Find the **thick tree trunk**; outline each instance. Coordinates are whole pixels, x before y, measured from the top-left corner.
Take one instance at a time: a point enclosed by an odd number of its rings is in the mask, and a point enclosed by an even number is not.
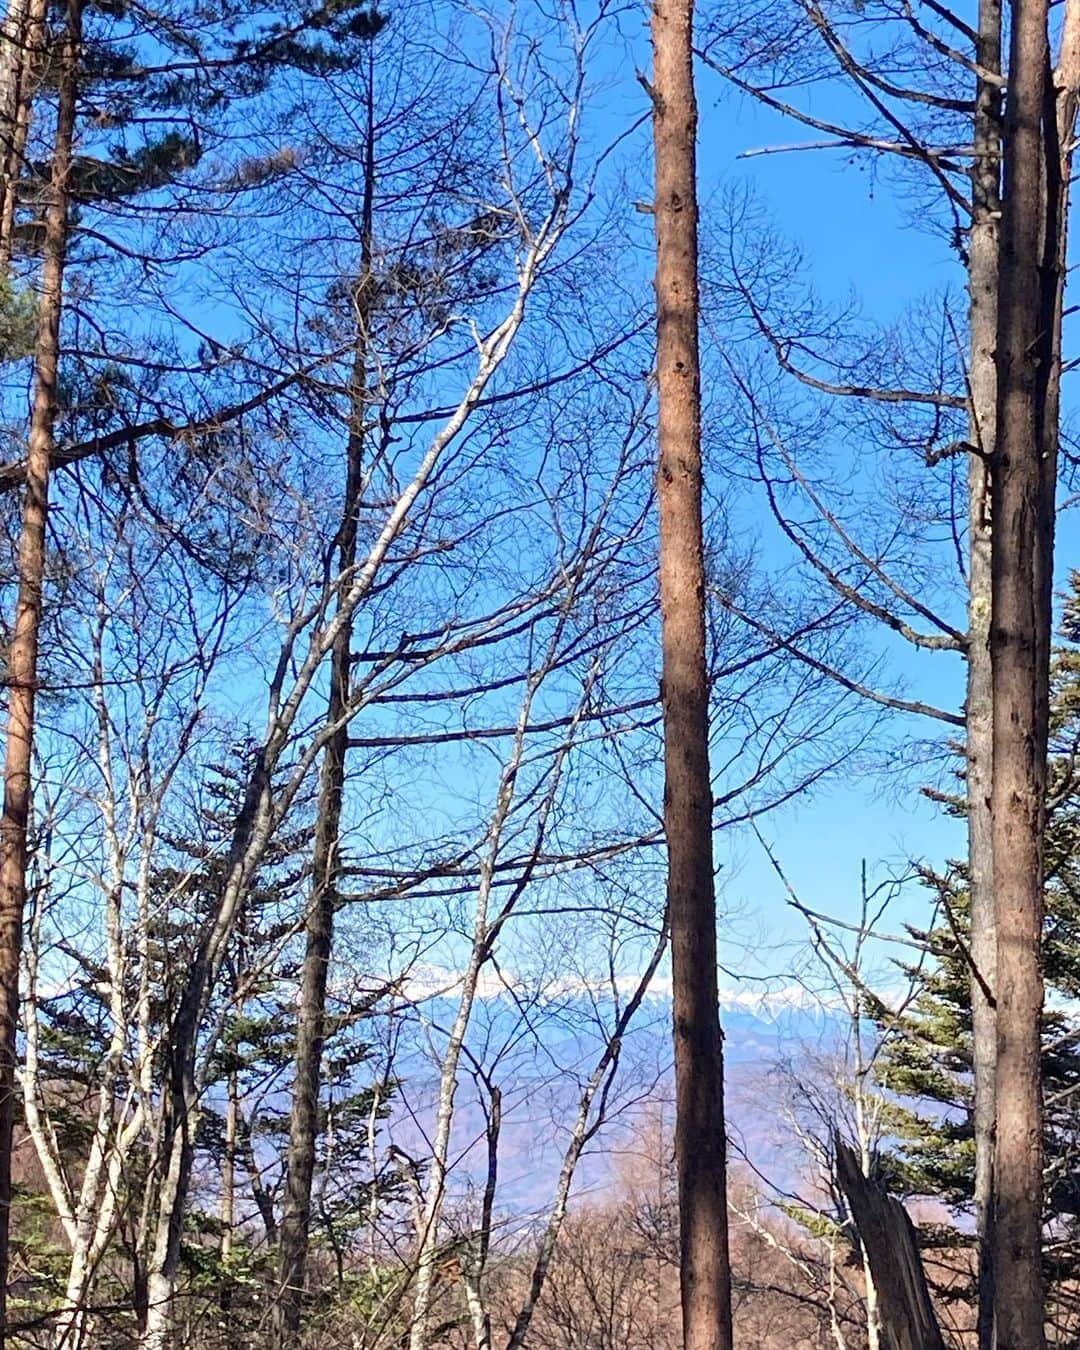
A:
[[[993,853],[997,940],[997,1105],[993,1245],[997,1347],[1001,1350],[1040,1350],[1045,1343],[1041,1256],[1042,1176],[1041,1065],[1043,863],[1056,453],[1056,426],[1050,425],[1058,284],[1047,274],[1056,261],[1056,194],[1052,183],[1060,168],[1047,111],[1049,57],[1046,0],[1016,0],[1013,9],[1005,133],[997,356],[998,390],[997,443],[992,461],[992,547]]]
[[[993,1192],[996,1097],[997,1032],[993,993],[996,986],[997,937],[994,910],[991,804],[993,734],[990,641],[991,589],[991,525],[988,459],[995,447],[997,385],[995,355],[997,340],[998,243],[1001,157],[1001,92],[993,77],[1001,68],[1001,0],[980,0],[976,57],[984,76],[977,80],[972,175],[972,224],[969,245],[969,443],[975,448],[968,461],[969,590],[966,706],[966,791],[972,970],[971,985],[974,1083],[975,1206],[978,1247],[979,1350],[994,1350],[993,1315]]]
[[[325,1039],[327,975],[332,952],[340,851],[340,831],[349,735],[347,715],[353,623],[350,614],[339,629],[331,651],[328,723],[337,725],[326,746],[322,762],[313,861],[312,894],[305,925],[306,942],[302,973],[286,1171],[286,1189],[280,1233],[278,1287],[275,1314],[276,1350],[299,1350],[310,1226],[311,1197],[317,1139],[322,1057]],[[368,325],[370,316],[375,155],[374,63],[369,61],[365,161],[365,184],[361,230],[361,275],[354,291],[357,331],[354,365],[350,385],[350,415],[341,521],[337,541],[339,574],[348,588],[356,564],[358,519],[362,487],[364,431],[366,412]]]
[[[34,361],[34,391],[28,439],[26,484],[18,551],[18,592],[8,660],[8,722],[5,754],[3,815],[0,824],[0,1171],[0,1350],[5,1344],[11,1189],[11,1169],[17,1062],[16,1040],[19,1005],[19,973],[28,855],[28,831],[31,803],[31,772],[38,651],[45,574],[49,473],[56,418],[62,293],[68,231],[68,190],[76,109],[76,90],[81,31],[81,0],[70,0],[59,75],[59,104],[45,226],[42,278]]]
[[[730,1350],[732,1337],[727,1217],[722,1045],[718,1008],[707,671],[698,333],[696,146],[697,117],[693,73],[691,0],[655,0],[653,11],[656,271],[659,470],[658,484],[663,665],[662,680],[666,775],[664,813],[668,861],[668,909],[672,944],[676,1093],[676,1150],[680,1212],[683,1343],[687,1350]]]

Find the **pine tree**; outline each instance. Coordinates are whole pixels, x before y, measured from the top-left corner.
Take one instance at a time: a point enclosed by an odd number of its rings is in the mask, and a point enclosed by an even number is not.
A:
[[[3,864],[0,879],[0,1287],[0,1347],[5,1341],[19,1003],[19,978],[34,784],[32,768],[39,647],[48,567],[47,547],[50,475],[59,451],[57,429],[71,400],[66,338],[73,267],[94,253],[140,259],[147,268],[159,262],[160,230],[154,226],[148,253],[126,237],[121,204],[133,198],[145,204],[167,186],[180,182],[199,160],[205,127],[218,125],[231,105],[263,95],[280,67],[319,71],[349,66],[355,41],[367,39],[382,21],[350,0],[334,0],[259,19],[234,6],[158,12],[108,0],[99,5],[71,0],[65,6],[39,13],[14,100],[4,92],[0,138],[9,150],[0,183],[4,292],[0,297],[0,330],[15,328],[25,301],[7,271],[17,251],[26,270],[39,273],[35,339],[30,353],[18,339],[5,342],[7,356],[29,354],[33,391],[25,445],[25,493],[19,537],[18,590],[8,661],[10,685],[4,769]],[[0,34],[0,60],[10,92],[13,48],[28,43],[26,30]],[[105,221],[92,228],[83,214],[100,207]],[[168,214],[169,206],[153,200],[152,215]]]

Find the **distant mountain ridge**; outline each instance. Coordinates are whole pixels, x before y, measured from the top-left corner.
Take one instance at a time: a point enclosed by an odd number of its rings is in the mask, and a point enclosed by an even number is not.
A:
[[[502,1097],[503,1123],[500,1206],[521,1213],[542,1211],[550,1196],[581,1089],[604,1047],[595,1022],[598,1011],[607,1020],[614,1011],[613,995],[600,996],[596,990],[563,988],[549,998],[531,991],[532,1027],[522,1036],[523,1013],[512,988],[490,985],[475,1005],[467,1046],[476,1058],[521,1039],[498,1057],[497,1081]],[[781,1182],[792,1182],[803,1163],[799,1149],[784,1145],[776,1081],[769,1072],[780,1063],[796,1070],[801,1057],[827,1052],[844,1034],[842,1011],[829,1009],[800,986],[768,990],[723,990],[719,1004],[723,1025],[729,1132],[739,1151],[761,1161]],[[621,1140],[653,1115],[670,1121],[673,1104],[670,986],[661,981],[649,991],[622,1044],[619,1074],[612,1092],[612,1118],[580,1165],[575,1190],[601,1191],[610,1183]],[[423,1156],[425,1136],[431,1139],[438,1094],[438,1078],[431,1052],[457,1008],[452,981],[433,983],[433,996],[421,1006],[422,1032],[398,1065],[403,1094],[402,1111],[396,1112],[391,1132],[413,1156]],[[459,1183],[465,1192],[473,1191],[486,1162],[483,1105],[474,1081],[463,1064],[454,1134]]]

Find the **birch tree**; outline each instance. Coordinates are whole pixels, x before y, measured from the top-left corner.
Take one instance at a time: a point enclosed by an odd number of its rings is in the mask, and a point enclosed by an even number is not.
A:
[[[143,1342],[147,1347],[165,1346],[169,1335],[169,1305],[176,1277],[181,1220],[191,1171],[193,1132],[205,1070],[205,1056],[200,1050],[199,1033],[234,924],[246,881],[315,761],[339,725],[352,719],[376,694],[387,675],[382,662],[374,662],[352,688],[349,704],[333,722],[322,722],[299,749],[282,788],[272,793],[271,781],[291,740],[314,682],[341,631],[377,585],[401,535],[438,477],[438,472],[507,355],[524,321],[529,298],[560,242],[574,209],[578,104],[571,98],[561,159],[551,159],[528,117],[528,106],[511,85],[499,85],[513,114],[503,124],[508,138],[523,133],[543,192],[535,204],[519,190],[515,157],[504,161],[503,200],[497,205],[513,224],[515,247],[507,307],[485,332],[474,327],[475,366],[458,401],[429,441],[408,478],[395,491],[382,521],[369,527],[368,541],[354,568],[304,601],[290,617],[270,693],[267,727],[257,770],[248,783],[246,805],[238,820],[219,906],[206,925],[170,1031],[174,1066],[169,1092],[171,1119],[162,1166],[162,1182],[154,1217],[155,1231],[149,1277],[149,1311]]]

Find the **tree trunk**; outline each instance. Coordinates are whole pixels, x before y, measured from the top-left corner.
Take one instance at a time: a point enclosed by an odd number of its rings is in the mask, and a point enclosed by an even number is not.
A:
[[[858,1163],[863,1176],[870,1176],[879,1129],[875,1112],[868,1116],[866,1086],[869,1069],[863,1051],[862,1039],[864,1012],[861,990],[857,989],[851,1011],[851,1036],[855,1059],[855,1073],[852,1081],[855,1131],[858,1150]],[[862,1257],[867,1350],[882,1350],[882,1330],[880,1300],[868,1249],[863,1243]],[[864,861],[862,880],[863,905],[866,913],[866,867]]]
[[[166,1162],[153,1237],[153,1245],[146,1275],[146,1314],[139,1341],[140,1350],[168,1350],[173,1341],[173,1308],[177,1272],[179,1267],[184,1205],[189,1185],[196,1123],[194,1091],[182,1065],[174,1069],[174,1081],[170,1087],[170,1110],[176,1111],[177,1101],[182,1102],[182,1119],[173,1123],[166,1135],[168,1146],[163,1152]]]
[[[13,252],[15,211],[18,185],[30,127],[36,63],[41,53],[47,9],[46,0],[11,0],[4,23],[2,45],[0,49],[0,277],[8,273]]]
[[[914,1227],[903,1205],[865,1175],[857,1153],[837,1135],[834,1139],[838,1182],[848,1203],[857,1234],[871,1269],[880,1300],[881,1329],[887,1350],[946,1350],[930,1296]]]
[[[0,36],[0,275],[7,275],[11,257],[11,233],[8,207],[11,202],[11,221],[14,217],[14,185],[18,170],[17,148],[20,127],[28,52],[29,0],[9,0]]]
[[[34,716],[45,569],[49,474],[56,416],[62,293],[68,231],[68,189],[76,111],[76,90],[81,31],[81,0],[70,0],[59,75],[59,104],[45,226],[42,277],[34,361],[34,390],[27,449],[26,484],[18,552],[18,593],[8,661],[9,712],[6,742],[0,868],[0,1350],[5,1346],[11,1192],[11,1172],[17,1060],[16,1040],[19,1008],[19,969],[26,894]]]
[[[339,630],[332,650],[328,720],[339,724],[326,746],[321,770],[317,823],[312,866],[312,893],[305,923],[306,944],[302,969],[291,1107],[286,1186],[280,1234],[279,1283],[275,1313],[275,1345],[282,1350],[299,1345],[319,1111],[322,1054],[325,1040],[327,975],[331,957],[340,859],[340,828],[348,734],[347,717],[352,623],[347,621]],[[356,562],[356,519],[361,483],[361,435],[358,429],[349,435],[347,478],[340,548],[341,574],[348,575]],[[362,392],[356,399],[355,421],[363,422]]]
[[[220,1254],[224,1263],[230,1259],[233,1247],[235,1222],[235,1187],[238,1132],[239,1086],[237,1071],[231,1068],[228,1077],[221,1192],[221,1233]]]
[[[1042,1191],[1041,1037],[1044,844],[1055,513],[1067,225],[1080,74],[1080,3],[1066,0],[1058,66],[1050,72],[1046,0],[1018,0],[1013,11],[1005,142],[998,331],[998,442],[992,462],[993,566],[992,654],[994,731],[994,879],[997,916],[997,1134],[995,1172],[994,1282],[997,1350],[1039,1350],[1045,1343],[1041,1257]]]
[[[245,788],[243,807],[238,812],[216,902],[206,919],[181,985],[167,1040],[171,1063],[166,1091],[167,1106],[156,1192],[148,1199],[145,1241],[150,1251],[147,1267],[147,1318],[139,1343],[141,1350],[166,1350],[171,1332],[170,1311],[180,1256],[180,1241],[190,1182],[194,1135],[208,1061],[198,1039],[249,884],[277,827],[286,817],[312,762],[324,751],[333,726],[324,722],[304,743],[279,792],[273,779],[312,688],[340,630],[374,589],[389,555],[452,447],[459,440],[522,329],[533,290],[567,227],[570,196],[561,188],[554,192],[545,213],[523,237],[514,259],[514,276],[503,317],[477,342],[475,366],[456,404],[431,436],[406,481],[395,485],[390,501],[381,503],[380,518],[367,551],[348,578],[340,580],[338,612],[332,617],[320,613],[300,653],[300,634],[310,620],[286,629],[270,694],[267,729]],[[571,152],[576,149],[576,103],[568,113]]]
[[[220,1219],[221,1233],[219,1252],[223,1268],[219,1296],[220,1325],[227,1336],[231,1331],[234,1284],[232,1274],[229,1268],[233,1252],[236,1217],[235,1195],[236,1185],[236,1164],[238,1152],[239,1082],[236,1068],[231,1068],[227,1078],[227,1095],[222,1166]]]
[[[340,830],[349,734],[347,715],[353,623],[350,614],[338,631],[331,650],[328,723],[337,726],[326,745],[322,761],[312,871],[312,894],[305,925],[306,942],[302,973],[286,1171],[286,1187],[280,1234],[278,1287],[275,1311],[275,1344],[278,1350],[299,1350],[310,1225],[310,1211],[318,1122],[322,1056],[325,1038],[327,974],[332,951],[340,854]],[[366,410],[368,326],[370,320],[374,181],[374,116],[373,61],[369,61],[365,158],[365,182],[361,229],[361,274],[354,291],[357,331],[354,364],[350,384],[350,415],[341,521],[338,535],[339,573],[344,588],[350,586],[357,555],[358,514],[362,492],[364,429]]]
[[[665,753],[664,821],[668,858],[668,909],[672,948],[676,1093],[676,1152],[680,1214],[683,1341],[686,1350],[731,1350],[732,1337],[727,1216],[722,1041],[718,1010],[715,898],[712,847],[712,795],[708,753],[709,699],[706,642],[698,326],[696,147],[697,116],[693,74],[693,0],[655,0],[653,10],[656,273],[660,555],[659,574],[662,623],[662,693]]]
[[[1041,1251],[1042,1180],[1041,1063],[1043,865],[1056,451],[1056,427],[1047,424],[1054,363],[1054,312],[1058,287],[1047,279],[1057,254],[1053,180],[1060,167],[1046,114],[1049,59],[1046,0],[1017,0],[1013,7],[1005,134],[997,357],[998,390],[997,443],[992,461],[992,544],[993,860],[997,937],[997,1128],[994,1185],[993,1252],[997,1347],[1001,1350],[1040,1350],[1045,1345]]]
[[[991,804],[993,735],[990,642],[991,586],[990,487],[987,457],[994,453],[997,388],[995,354],[997,339],[998,239],[1001,157],[1001,92],[992,77],[1001,70],[1001,0],[980,0],[976,57],[984,76],[977,79],[972,173],[972,224],[969,243],[968,285],[969,293],[968,439],[975,452],[968,456],[968,636],[965,714],[966,744],[966,795],[970,910],[971,982],[974,1091],[975,1184],[974,1195],[978,1249],[978,1350],[994,1350],[993,1313],[993,1196],[997,1038],[993,992],[996,986],[996,928],[994,910]]]

